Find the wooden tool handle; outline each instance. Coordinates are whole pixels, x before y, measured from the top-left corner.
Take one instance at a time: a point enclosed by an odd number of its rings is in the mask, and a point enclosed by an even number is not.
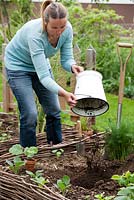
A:
[[[77,122],[76,128],[78,131],[79,137],[82,137],[82,133],[81,122],[79,119]]]
[[[130,43],[123,43],[119,42],[118,44],[117,42],[118,47],[127,48],[132,48],[134,45]]]

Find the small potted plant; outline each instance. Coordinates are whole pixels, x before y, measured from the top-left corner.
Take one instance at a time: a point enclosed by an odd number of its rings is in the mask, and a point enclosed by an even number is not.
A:
[[[14,160],[6,160],[6,162],[9,166],[10,171],[11,170],[16,174],[17,174],[21,171],[20,170],[22,167],[23,166],[25,165],[25,160],[24,162],[20,156],[23,154],[23,148],[20,144],[16,144],[14,145],[9,149],[9,153],[10,153],[14,156],[16,156],[12,159]]]
[[[38,148],[34,146],[28,147],[23,148],[20,144],[16,144],[14,145],[9,149],[9,153],[10,153],[14,156],[15,156],[13,160],[14,161],[6,160],[6,161],[9,165],[11,170],[15,172],[15,173],[19,173],[20,168],[24,165],[25,165],[25,168],[29,171],[34,171],[34,169],[36,161],[33,157],[38,153]],[[27,159],[24,162],[24,158],[20,158],[23,157],[23,156],[25,155]]]
[[[25,166],[26,170],[30,171],[34,171],[35,166],[36,162],[36,159],[34,157],[38,152],[38,148],[34,146],[30,146],[32,147],[26,147],[24,150],[24,155],[25,155],[27,159],[26,160]]]

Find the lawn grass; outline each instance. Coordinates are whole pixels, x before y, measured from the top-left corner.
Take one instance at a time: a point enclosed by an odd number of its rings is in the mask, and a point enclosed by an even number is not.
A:
[[[109,110],[105,113],[101,115],[96,117],[96,125],[97,129],[102,130],[100,129],[105,129],[107,126],[108,128],[109,120],[114,123],[115,122],[116,124],[117,118],[118,101],[118,96],[110,94],[106,94],[107,101],[109,104]],[[129,99],[124,97],[123,100],[122,105],[122,109],[121,120],[124,121],[126,120],[130,122],[134,123],[134,116],[133,118],[134,110],[134,100]]]

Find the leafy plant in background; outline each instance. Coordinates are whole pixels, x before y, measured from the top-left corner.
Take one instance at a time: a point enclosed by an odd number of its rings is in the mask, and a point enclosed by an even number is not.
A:
[[[125,96],[129,98],[134,98],[134,93],[133,78],[134,78],[133,74],[129,71],[127,74],[125,83],[124,96]]]
[[[31,0],[10,0],[10,2],[2,1],[0,2],[1,8],[2,18],[2,30],[1,28],[4,37],[4,41],[6,42],[10,40],[19,28],[32,17],[33,13],[32,10],[33,6],[33,2],[32,4]],[[9,3],[11,4],[12,2],[12,7],[15,7],[16,9],[10,11],[9,8]],[[4,20],[3,22],[4,18],[6,18],[6,22]],[[7,23],[6,27],[5,25],[5,24]]]
[[[56,184],[58,188],[62,193],[64,195],[65,195],[67,191],[70,186],[70,177],[66,175],[64,175],[61,179],[57,180],[57,184]]]
[[[127,121],[122,121],[119,128],[117,127],[115,123],[110,123],[109,128],[109,130],[106,130],[105,141],[105,150],[107,156],[112,160],[118,159],[119,160],[123,160],[131,153],[133,153],[134,140],[133,127],[133,123],[129,122],[126,120]]]
[[[27,174],[30,175],[32,181],[33,181],[38,184],[39,187],[42,187],[49,182],[49,181],[42,176],[43,175],[42,171],[43,172],[42,170],[38,170],[34,173],[30,171],[26,171]]]

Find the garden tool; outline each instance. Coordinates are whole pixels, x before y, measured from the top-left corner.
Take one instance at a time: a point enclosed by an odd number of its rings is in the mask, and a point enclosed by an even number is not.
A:
[[[81,156],[85,156],[85,145],[84,141],[80,141],[82,140],[82,133],[81,122],[82,121],[78,120],[76,126],[77,132],[78,130],[79,140],[80,140],[76,145],[77,154]]]
[[[120,63],[120,79],[119,88],[118,103],[117,118],[117,127],[119,128],[121,120],[122,109],[123,93],[124,95],[123,89],[124,91],[124,84],[125,76],[126,66],[130,57],[132,53],[133,44],[127,43],[117,43],[117,52],[119,57]],[[120,53],[120,48],[129,48],[130,50],[128,54],[124,63],[123,65],[123,60]]]

